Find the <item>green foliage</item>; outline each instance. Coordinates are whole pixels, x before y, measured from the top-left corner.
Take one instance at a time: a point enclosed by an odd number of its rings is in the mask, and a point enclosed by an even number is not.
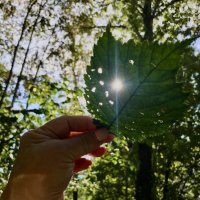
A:
[[[29,129],[32,129],[55,117],[63,114],[74,115],[80,115],[85,113],[81,105],[80,96],[82,99],[83,74],[91,55],[93,43],[102,33],[109,22],[116,38],[126,41],[131,38],[136,43],[144,40],[148,23],[144,24],[144,16],[152,22],[153,34],[153,41],[175,41],[199,34],[199,4],[198,0],[190,1],[174,1],[162,0],[148,1],[124,0],[116,1],[112,0],[86,1],[68,1],[62,0],[58,1],[50,0],[46,1],[30,0],[25,1],[15,0],[7,0],[0,3],[0,46],[0,93],[1,99],[7,85],[6,95],[0,107],[0,194],[7,181],[19,146],[20,135]],[[197,60],[192,51],[186,50],[184,58],[180,60],[182,69],[178,71],[178,82],[184,83],[184,91],[192,91],[191,101],[193,105],[173,132],[175,133],[159,135],[145,141],[152,147],[154,179],[154,184],[156,199],[164,199],[164,195],[168,199],[198,199],[200,184],[199,167],[200,163],[199,150],[200,114],[199,110],[200,94],[200,70],[199,63],[200,55]],[[139,162],[137,156],[137,144],[131,149],[127,143],[127,138],[120,137],[108,147],[109,153],[102,159],[93,159],[93,166],[90,171],[83,172],[75,176],[66,194],[66,199],[72,199],[72,193],[78,189],[78,199],[134,199],[135,191],[135,181]],[[140,66],[147,59],[138,55],[140,61],[130,62],[131,70],[129,76],[134,72],[136,64]],[[143,44],[133,45],[143,52],[151,51],[152,44],[145,43]],[[111,110],[104,109],[106,120],[108,116],[115,115],[115,106],[111,106]],[[20,83],[16,91],[16,97],[11,108],[14,89],[18,79]],[[101,112],[102,105],[98,105],[98,100],[94,100],[95,107]],[[148,13],[144,8],[147,2],[152,2]],[[102,79],[102,75],[111,80],[104,72],[98,76]],[[24,64],[21,76],[18,74]],[[167,183],[166,178],[169,170],[170,172]],[[168,187],[166,194],[163,194],[166,186]],[[115,69],[110,68],[111,72],[115,74]],[[99,55],[107,53],[101,50]],[[123,81],[132,83],[132,79]],[[103,88],[99,83],[95,87]],[[127,44],[116,44],[121,47]],[[113,52],[108,52],[108,56],[113,54]],[[95,92],[94,98],[99,98]],[[163,56],[161,51],[156,53]],[[10,73],[11,79],[7,81]],[[26,45],[30,42],[30,48]],[[113,102],[116,94],[113,94]],[[125,56],[122,61],[126,60]]]
[[[197,138],[199,138],[199,134],[192,131],[187,130],[187,132],[185,128],[175,129],[172,134],[168,135],[163,135],[155,138],[152,147],[153,162],[154,176],[154,181],[156,192],[155,192],[157,199],[164,199],[163,195],[167,199],[172,199],[176,200],[181,199],[195,199],[199,196],[200,178],[200,172],[198,166],[200,162],[199,151],[199,142]]]
[[[93,19],[97,14],[100,17],[99,11],[106,11],[105,7],[98,9],[100,2],[78,2],[61,0],[58,3],[53,0],[46,0],[42,1],[36,0],[30,0],[22,2],[18,0],[8,1],[0,3],[0,27],[1,27],[0,40],[0,126],[0,194],[12,168],[13,162],[19,147],[19,136],[28,130],[39,126],[47,121],[64,114],[69,115],[82,115],[86,112],[81,104],[83,93],[82,89],[83,83],[83,74],[86,64],[89,60],[95,35],[100,30],[90,29],[95,25]],[[92,40],[89,36],[92,35]]]
[[[188,94],[182,92],[182,85],[176,83],[176,76],[177,70],[182,66],[182,53],[186,45],[185,42],[181,43],[161,44],[147,42],[145,41],[135,45],[132,40],[124,44],[115,40],[113,36],[107,31],[94,47],[94,54],[91,61],[91,66],[88,67],[85,77],[87,88],[86,87],[85,97],[87,101],[87,106],[90,112],[97,118],[108,125],[112,125],[112,131],[139,140],[143,139],[147,136],[151,136],[166,133],[171,125],[177,120],[181,118],[188,107],[186,101]],[[112,88],[112,81],[117,78],[125,84],[121,91],[117,92]],[[115,124],[112,123],[114,119]]]
[[[94,191],[92,194],[92,199],[110,199],[112,193],[112,199],[117,199],[121,200],[126,199],[134,199],[135,193],[135,188],[133,187],[135,180],[135,176],[137,168],[136,167],[136,163],[137,163],[135,155],[137,150],[136,146],[128,145],[130,144],[128,140],[124,138],[120,138],[115,140],[112,145],[108,146],[108,154],[103,157],[105,158],[99,158],[96,162],[92,168],[93,172],[93,178],[96,178],[95,182],[98,186],[98,190]],[[91,177],[90,173],[87,178]]]
[[[135,181],[135,176],[137,169],[137,147],[134,143],[133,146],[128,139],[124,137],[120,138],[116,138],[111,144],[106,145],[108,153],[100,158],[92,158],[93,165],[87,172],[83,172],[74,176],[73,182],[69,185],[66,195],[69,198],[65,198],[68,200],[72,199],[71,196],[72,191],[77,191],[80,200],[92,200],[115,199],[119,200],[128,199],[134,199],[135,193],[134,183]]]

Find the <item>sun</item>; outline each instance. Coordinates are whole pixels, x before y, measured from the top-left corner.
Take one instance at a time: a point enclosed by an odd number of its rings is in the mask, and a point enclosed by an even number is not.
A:
[[[117,78],[112,82],[111,86],[114,91],[118,92],[123,88],[123,84],[121,80]]]

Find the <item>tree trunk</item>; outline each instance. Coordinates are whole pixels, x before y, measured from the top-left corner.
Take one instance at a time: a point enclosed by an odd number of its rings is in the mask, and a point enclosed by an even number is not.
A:
[[[153,182],[152,161],[152,148],[146,144],[144,143],[139,143],[138,146],[138,154],[139,168],[136,177],[136,200],[152,200],[153,198]],[[153,39],[153,23],[152,4],[152,0],[145,0],[144,2],[143,13],[144,33],[145,31],[144,39],[150,41],[154,40]]]
[[[151,2],[152,4],[151,0],[146,0],[144,5],[143,12],[143,16],[144,30],[145,32],[144,39],[151,41],[153,40],[153,18],[152,11]]]
[[[73,191],[73,200],[78,200],[78,191],[76,190],[77,191]]]
[[[169,157],[166,165],[165,178],[163,192],[163,196],[162,200],[167,200],[168,188],[168,182],[170,174],[170,169],[171,161]]]
[[[136,200],[152,200],[152,186],[153,188],[152,179],[152,173],[151,152],[151,147],[144,143],[139,143],[138,146],[138,153],[139,167],[136,178]]]

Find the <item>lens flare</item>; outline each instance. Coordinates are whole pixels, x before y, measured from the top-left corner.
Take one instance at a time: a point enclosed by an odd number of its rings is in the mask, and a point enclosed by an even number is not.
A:
[[[122,81],[119,79],[115,79],[112,83],[111,85],[113,90],[116,90],[114,91],[119,92],[123,87]]]

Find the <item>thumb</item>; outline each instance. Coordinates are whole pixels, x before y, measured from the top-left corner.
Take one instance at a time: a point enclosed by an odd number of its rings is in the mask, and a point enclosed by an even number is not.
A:
[[[64,149],[64,150],[67,155],[66,156],[71,160],[69,161],[73,161],[79,158],[84,155],[85,155],[94,151],[108,138],[115,137],[111,134],[109,134],[108,130],[104,128],[103,129],[99,129],[94,132],[86,133],[76,137],[68,139],[63,141]]]

